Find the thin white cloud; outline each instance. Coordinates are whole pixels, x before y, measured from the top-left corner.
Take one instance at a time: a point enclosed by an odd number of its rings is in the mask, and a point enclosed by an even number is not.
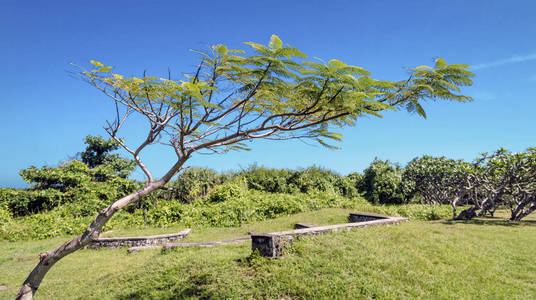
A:
[[[523,55],[515,55],[509,58],[499,60],[487,63],[478,64],[473,66],[472,67],[473,70],[483,69],[493,67],[509,64],[523,62],[532,60],[536,60],[536,53],[531,53],[533,54]]]

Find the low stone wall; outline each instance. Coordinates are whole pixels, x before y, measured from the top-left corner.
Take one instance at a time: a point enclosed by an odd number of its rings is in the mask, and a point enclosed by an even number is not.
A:
[[[314,225],[306,223],[296,223],[294,226],[295,229],[299,229],[308,228],[316,227],[316,225]]]
[[[110,248],[131,247],[137,247],[153,245],[172,242],[178,240],[182,239],[189,235],[192,229],[186,229],[182,231],[174,234],[157,235],[153,236],[137,237],[127,237],[105,238],[99,238],[92,241],[90,245],[87,246],[87,248],[96,249],[104,247]]]
[[[248,233],[251,235],[233,239],[203,242],[175,243],[169,243],[185,237],[192,231],[188,229],[176,234],[146,237],[124,238],[103,238],[95,240],[89,247],[91,248],[110,247],[114,248],[128,246],[127,253],[133,253],[143,249],[158,248],[168,249],[178,247],[208,247],[246,242],[251,238],[252,246],[252,251],[258,250],[261,255],[272,258],[276,258],[283,253],[284,247],[303,236],[321,234],[327,232],[352,229],[378,225],[392,224],[410,221],[406,218],[392,217],[367,213],[351,213],[348,218],[350,223],[322,226],[317,226],[305,223],[299,223],[295,224],[295,230],[284,231],[259,234],[255,233]],[[165,245],[156,245],[164,242]]]
[[[147,246],[142,246],[132,247],[127,249],[127,254],[135,253],[141,250],[148,249],[160,248],[164,250],[179,247],[212,247],[222,245],[235,244],[245,242],[250,240],[250,236],[244,236],[246,237],[241,237],[233,239],[229,239],[218,241],[197,242],[175,243],[168,243],[162,246],[151,245]]]
[[[349,223],[324,226],[320,226],[293,230],[260,234],[255,234],[251,235],[252,245],[252,251],[258,251],[262,255],[271,258],[275,258],[282,255],[284,247],[303,236],[308,235],[315,235],[333,231],[348,230],[355,228],[359,228],[378,225],[392,224],[410,221],[406,218],[392,217],[370,214],[354,213],[349,216],[349,220],[368,220]]]
[[[362,222],[375,220],[384,219],[388,219],[391,217],[375,214],[368,213],[364,213],[358,212],[360,213],[350,213],[349,218],[349,222],[353,223],[356,222]]]

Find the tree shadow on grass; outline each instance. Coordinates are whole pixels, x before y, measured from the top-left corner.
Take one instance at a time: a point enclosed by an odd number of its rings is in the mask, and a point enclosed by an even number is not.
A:
[[[440,223],[448,225],[463,224],[482,225],[491,226],[489,225],[496,226],[506,226],[511,227],[528,226],[532,226],[536,227],[536,220],[532,220],[512,221],[506,219],[495,217],[489,217],[485,218],[480,218],[468,220],[445,220],[440,222]]]

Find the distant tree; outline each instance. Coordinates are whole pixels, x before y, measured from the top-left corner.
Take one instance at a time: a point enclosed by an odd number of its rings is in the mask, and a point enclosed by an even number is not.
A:
[[[351,182],[356,192],[359,192],[359,189],[361,189],[363,183],[362,183],[364,176],[362,173],[357,172],[353,172],[345,176],[349,182]]]
[[[416,158],[409,162],[405,168],[403,176],[403,181],[412,186],[415,193],[421,196],[424,201],[429,204],[451,204],[453,208],[453,218],[457,218],[457,206],[467,204],[471,190],[473,189],[475,185],[472,174],[473,170],[471,164],[458,160],[448,159],[445,157],[439,157],[424,156]]]
[[[82,161],[90,167],[88,168],[94,168],[100,165],[111,165],[120,177],[126,178],[131,174],[137,164],[132,160],[121,157],[118,153],[112,154],[111,152],[120,149],[120,144],[113,139],[104,140],[101,136],[95,136],[88,135],[85,139],[86,149],[81,154]]]
[[[300,187],[296,186],[296,177],[298,177],[298,171],[283,169],[273,169],[267,168],[253,164],[246,169],[241,171],[240,176],[242,176],[245,180],[249,189],[253,189],[273,193],[291,193],[299,191]]]
[[[184,171],[179,175],[177,179],[169,183],[170,191],[166,193],[169,194],[171,198],[175,198],[182,202],[189,203],[200,197],[205,198],[214,186],[221,184],[225,181],[223,176],[211,169],[194,167]]]
[[[117,106],[115,120],[107,123],[106,129],[110,136],[129,153],[146,176],[146,184],[139,190],[116,201],[108,207],[100,211],[85,232],[55,249],[42,253],[39,262],[24,282],[18,294],[19,299],[31,299],[48,270],[60,259],[90,243],[115,212],[162,187],[176,174],[186,167],[186,163],[195,153],[221,153],[231,150],[248,150],[248,143],[256,139],[282,140],[295,139],[311,139],[329,147],[327,140],[339,140],[343,137],[331,129],[354,124],[358,118],[369,115],[381,116],[382,111],[404,107],[425,117],[420,101],[431,100],[451,100],[463,102],[472,99],[460,94],[460,86],[470,85],[472,73],[467,70],[469,66],[458,64],[448,64],[442,59],[436,59],[434,67],[422,66],[409,69],[409,77],[402,81],[385,81],[372,79],[369,72],[360,67],[349,65],[334,59],[328,62],[304,60],[307,56],[297,49],[284,45],[278,37],[273,34],[267,46],[251,42],[246,43],[256,52],[248,55],[242,50],[229,49],[223,45],[214,45],[209,53],[200,52],[200,62],[196,70],[183,80],[173,80],[170,73],[166,78],[149,77],[144,74],[141,78],[124,76],[113,72],[111,67],[92,60],[93,69],[80,71],[81,77],[114,101]],[[155,179],[140,157],[140,153],[149,146],[159,142],[171,146],[178,158],[160,179]],[[147,119],[149,126],[144,141],[135,147],[129,146],[117,133],[132,113]]]
[[[316,166],[311,166],[294,173],[290,181],[293,185],[298,188],[300,192],[306,193],[314,191],[323,191],[336,192],[336,188],[335,183],[339,180],[340,176],[332,171],[328,169]]]
[[[298,192],[307,193],[315,191],[328,192],[333,192],[345,196],[351,197],[357,195],[356,184],[352,179],[342,176],[328,169],[314,166],[299,170],[277,169],[273,169],[252,165],[238,175],[244,178],[248,188],[273,193],[294,193]]]
[[[536,210],[536,157],[536,148],[529,148],[526,152],[514,153],[502,148],[490,154],[484,153],[472,163],[440,157],[425,156],[413,159],[406,167],[404,173],[404,181],[412,183],[416,192],[429,204],[450,204],[453,208],[453,219],[469,219],[487,214],[493,215],[497,207],[504,207],[509,209],[511,213],[510,220],[520,220]],[[461,205],[470,205],[470,207],[457,214],[457,208]]]
[[[529,148],[525,152],[513,153],[503,148],[491,153],[484,153],[476,160],[475,164],[477,172],[474,178],[476,191],[481,196],[477,199],[475,198],[473,206],[466,210],[465,214],[469,218],[483,215],[488,212],[492,214],[495,209],[499,206],[503,206],[509,209],[511,213],[510,220],[518,221],[525,217],[536,210],[536,167],[536,148]]]
[[[378,204],[400,204],[406,201],[402,184],[402,177],[403,169],[399,166],[390,162],[389,160],[383,161],[375,157],[375,159],[365,171],[362,178],[359,190],[365,192],[364,197],[370,202]]]
[[[536,148],[529,148],[526,152],[511,154],[509,163],[505,173],[509,174],[511,170],[515,175],[513,181],[512,179],[513,184],[510,185],[510,193],[505,199],[506,206],[509,208],[511,213],[510,220],[518,221],[536,211]]]
[[[57,166],[44,166],[40,168],[32,166],[19,172],[20,176],[30,185],[29,189],[13,193],[8,202],[8,206],[14,215],[26,215],[53,208],[66,203],[78,203],[80,215],[87,215],[89,210],[92,215],[96,209],[102,208],[116,198],[132,192],[138,185],[135,181],[125,179],[134,169],[134,162],[111,152],[118,149],[117,144],[114,140],[105,140],[101,137],[87,136],[85,140],[88,145],[85,151],[81,154],[83,162],[75,159],[71,159],[61,163]]]

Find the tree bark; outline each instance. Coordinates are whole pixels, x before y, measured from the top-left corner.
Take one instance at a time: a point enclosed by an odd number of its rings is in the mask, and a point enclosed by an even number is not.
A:
[[[495,203],[497,203],[496,200],[492,200],[495,198],[493,198],[488,197],[484,199],[480,206],[481,210],[477,213],[476,214],[477,217],[480,217],[485,215],[485,213],[490,211],[490,209],[495,209],[496,207]]]
[[[510,220],[515,221],[519,221],[523,218],[535,211],[536,211],[536,203],[532,203],[532,205],[526,210],[523,209],[530,203],[525,203],[520,205],[519,205],[515,211],[513,212],[512,212]]]
[[[516,221],[520,221],[523,218],[535,211],[536,211],[536,204],[533,204],[530,208],[517,216]]]
[[[476,206],[472,206],[474,207],[471,207],[462,211],[458,216],[453,219],[455,220],[469,220],[477,216],[476,212],[475,211],[479,208]]]
[[[451,205],[453,209],[453,218],[454,220],[457,219],[457,205],[460,200],[463,200],[466,195],[470,190],[471,189],[463,189],[463,190],[456,193],[456,195],[451,203]]]
[[[52,250],[39,254],[40,261],[31,272],[22,285],[16,298],[18,300],[27,300],[32,299],[39,287],[44,277],[54,264],[64,257],[84,247],[99,236],[100,232],[103,227],[117,211],[132,203],[137,201],[151,192],[164,186],[181,168],[187,158],[181,158],[159,181],[148,182],[146,186],[139,190],[131,194],[117,200],[106,208],[101,211],[87,228],[84,233]]]
[[[458,198],[456,197],[453,201],[451,205],[452,205],[453,211],[453,219],[456,219],[457,217],[457,206]]]

